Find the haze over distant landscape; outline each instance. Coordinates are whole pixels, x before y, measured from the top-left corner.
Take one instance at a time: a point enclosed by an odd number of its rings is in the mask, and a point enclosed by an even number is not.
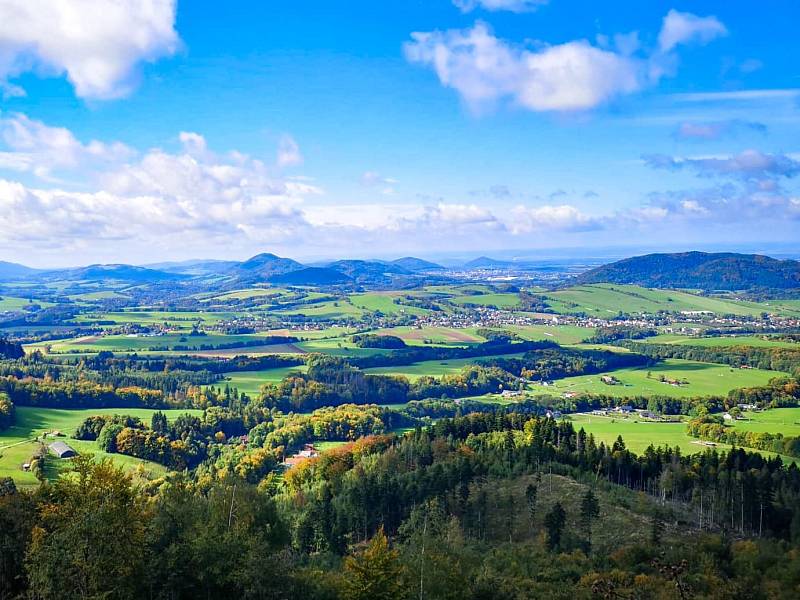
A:
[[[237,0],[0,0],[0,600],[214,600],[774,600],[800,597],[800,15],[800,2],[520,0]]]
[[[656,250],[720,249],[764,252],[795,243],[799,219],[800,125],[797,23],[800,6],[787,0],[761,12],[739,3],[677,4],[663,1],[618,5],[570,1],[351,2],[333,9],[328,2],[215,4],[150,0],[146,3],[90,1],[60,3],[45,15],[35,2],[4,0],[0,5],[0,258],[39,267],[62,267],[93,263],[145,263],[196,258],[245,259],[264,250],[305,260],[461,253],[466,257],[497,251],[617,247],[616,257]],[[75,29],[69,25],[88,13],[98,15]]]

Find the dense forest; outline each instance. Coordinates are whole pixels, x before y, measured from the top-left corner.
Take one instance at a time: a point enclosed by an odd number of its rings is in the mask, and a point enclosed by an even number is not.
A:
[[[432,598],[733,598],[793,598],[800,583],[800,560],[795,548],[800,539],[800,470],[743,450],[683,457],[677,450],[651,448],[639,457],[628,452],[622,439],[608,447],[567,423],[513,413],[497,412],[446,420],[402,438],[391,435],[371,436],[308,460],[287,472],[281,485],[268,476],[256,486],[228,469],[198,469],[195,476],[176,474],[140,485],[108,462],[82,457],[74,461],[75,476],[63,477],[32,492],[17,491],[8,479],[0,485],[0,595],[50,598],[164,598],[229,597],[289,599]]]
[[[757,290],[770,289],[779,290],[800,289],[800,262],[793,260],[780,260],[765,256],[728,253],[687,252],[672,254],[653,254],[629,258],[593,269],[576,277],[570,284],[604,283],[633,284],[652,288],[697,289],[710,291],[717,290]]]

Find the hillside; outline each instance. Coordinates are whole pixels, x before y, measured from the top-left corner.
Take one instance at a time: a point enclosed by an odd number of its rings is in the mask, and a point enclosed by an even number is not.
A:
[[[246,278],[252,278],[269,279],[276,275],[280,275],[303,269],[304,265],[291,259],[277,256],[271,253],[261,253],[235,266],[230,273]]]
[[[569,284],[576,285],[599,283],[631,284],[652,288],[689,288],[705,290],[793,289],[800,288],[800,262],[792,260],[778,260],[766,256],[725,253],[686,252],[670,254],[652,254],[629,258],[593,269],[576,277]]]
[[[482,256],[465,263],[462,267],[469,269],[506,268],[513,265],[512,262],[494,259],[486,256]]]
[[[390,263],[408,271],[415,272],[440,270],[444,270],[446,268],[438,264],[414,257],[402,257],[404,258],[396,259]]]
[[[347,283],[352,281],[350,277],[338,271],[329,268],[317,267],[308,267],[275,275],[270,278],[271,283],[276,283],[292,285],[327,285]]]
[[[83,281],[94,281],[113,280],[142,283],[178,280],[184,278],[183,275],[165,272],[153,269],[123,264],[95,264],[85,267],[46,272],[41,274],[41,278],[56,280]]]
[[[0,279],[10,280],[23,278],[32,275],[38,271],[20,264],[3,261],[0,261]]]
[[[377,261],[357,260],[339,260],[328,265],[327,268],[338,272],[360,284],[385,284],[391,282],[393,276],[411,275],[410,271],[398,265],[390,263],[385,263]]]

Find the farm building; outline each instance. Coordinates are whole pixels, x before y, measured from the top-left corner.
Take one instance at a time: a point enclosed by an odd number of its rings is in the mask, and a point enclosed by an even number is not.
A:
[[[57,441],[49,445],[49,450],[55,455],[59,458],[64,459],[73,457],[77,455],[76,451],[64,442],[60,441]]]

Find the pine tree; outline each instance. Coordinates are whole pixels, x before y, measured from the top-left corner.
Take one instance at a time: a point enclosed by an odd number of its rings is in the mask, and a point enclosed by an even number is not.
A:
[[[592,489],[588,488],[581,501],[581,523],[586,533],[587,543],[587,549],[591,549],[592,525],[592,521],[600,515],[599,502]]]
[[[564,527],[566,523],[566,513],[562,505],[557,501],[545,516],[544,520],[544,524],[547,530],[547,546],[549,550],[556,550],[560,545]]]
[[[525,495],[527,503],[530,521],[532,527],[534,522],[536,509],[536,505],[538,493],[538,486],[531,484],[529,484],[526,489]]]

